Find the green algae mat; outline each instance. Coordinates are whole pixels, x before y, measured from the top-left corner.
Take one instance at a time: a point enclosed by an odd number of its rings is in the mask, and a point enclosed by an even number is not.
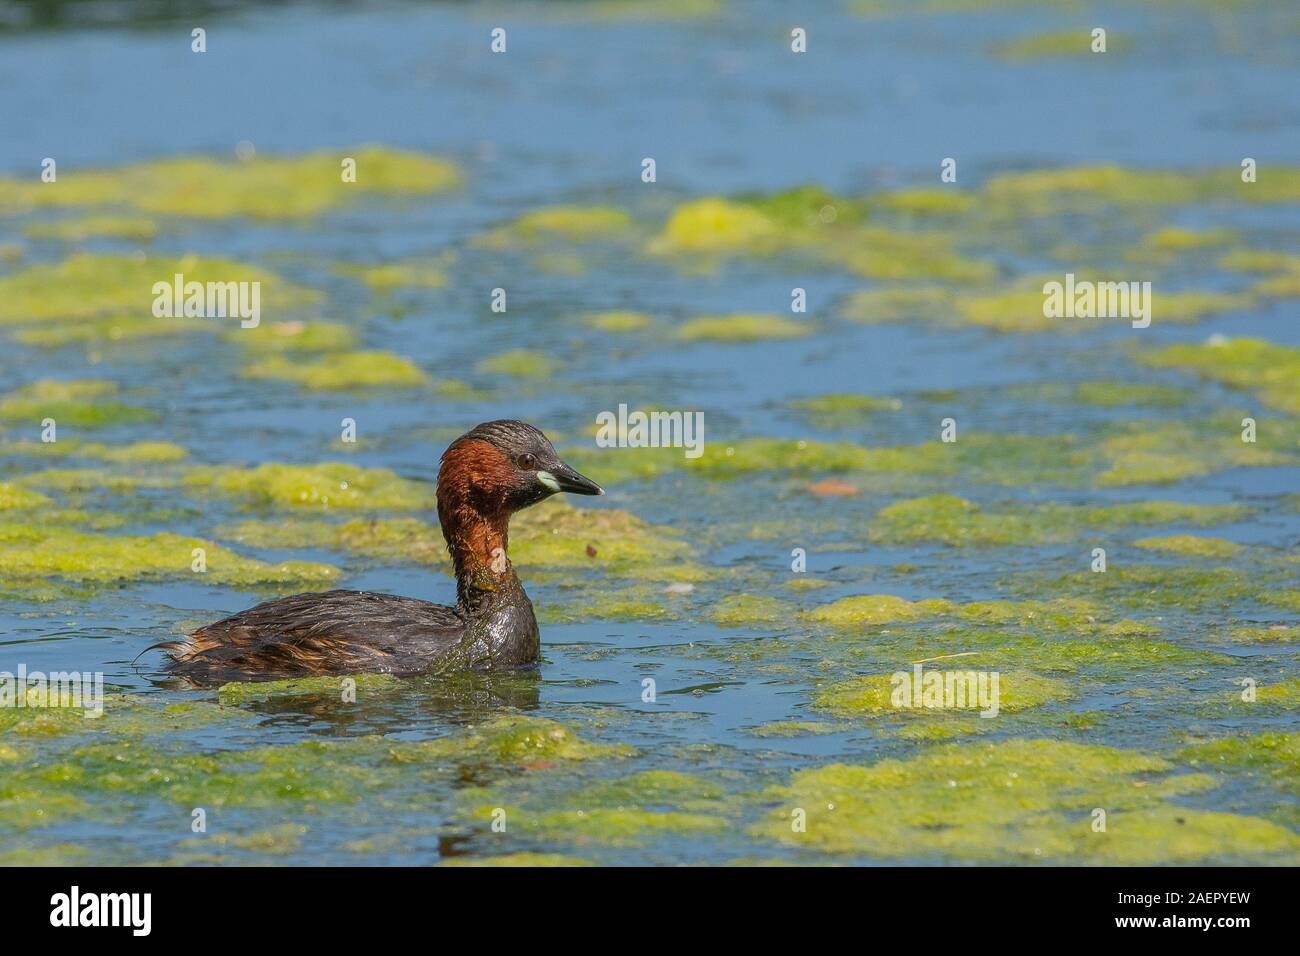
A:
[[[807,48],[795,51],[783,4],[600,2],[492,7],[509,21],[509,54],[493,56],[483,17],[450,5],[218,20],[209,28],[238,68],[217,82],[180,28],[6,34],[5,116],[29,116],[48,79],[76,109],[17,125],[0,147],[0,858],[5,865],[406,864],[454,866],[715,865],[1300,865],[1300,137],[1277,117],[1300,64],[1297,26],[1269,4],[1044,4],[847,0],[804,12]],[[341,587],[455,601],[434,489],[441,450],[476,423],[501,417],[533,422],[606,497],[547,501],[512,520],[508,553],[537,609],[544,659],[522,672],[326,676],[194,688],[168,678],[156,644],[271,597]],[[172,88],[208,105],[214,122],[161,125]],[[271,41],[284,52],[272,69],[247,51]],[[472,34],[483,49],[427,45]]]

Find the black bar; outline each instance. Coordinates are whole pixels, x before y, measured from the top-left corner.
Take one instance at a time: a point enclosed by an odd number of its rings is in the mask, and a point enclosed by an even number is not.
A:
[[[774,921],[821,934],[845,928],[864,944],[900,933],[946,947],[959,940],[1069,942],[1101,937],[1145,941],[1204,939],[1218,944],[1293,931],[1294,869],[842,868],[643,868],[553,870],[449,868],[93,869],[1,870],[0,917],[11,939],[29,940],[31,933],[135,940],[195,941],[219,935],[230,947],[279,941],[336,944],[355,935],[447,932],[490,933],[494,944],[515,929],[538,942],[589,939],[595,931],[610,942],[643,933],[666,944],[683,925],[698,926],[701,934],[730,940],[769,933]],[[92,894],[150,893],[148,936],[136,936],[130,924],[113,927],[51,926],[57,895],[69,895],[75,885],[82,903]]]

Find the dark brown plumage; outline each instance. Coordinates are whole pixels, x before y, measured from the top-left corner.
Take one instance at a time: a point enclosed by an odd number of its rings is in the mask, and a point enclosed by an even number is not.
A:
[[[560,491],[603,495],[602,489],[560,461],[551,443],[540,430],[519,421],[502,420],[481,424],[452,443],[443,455],[437,486],[438,514],[457,577],[457,604],[452,607],[399,596],[344,590],[300,594],[267,602],[201,628],[182,640],[157,645],[171,654],[168,670],[195,685],[211,685],[236,680],[263,680],[310,675],[373,672],[407,675],[461,668],[488,669],[533,663],[541,656],[539,634],[532,606],[507,557],[509,516]]]

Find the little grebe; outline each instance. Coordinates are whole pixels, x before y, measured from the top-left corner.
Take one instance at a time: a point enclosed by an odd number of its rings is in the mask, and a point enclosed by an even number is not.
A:
[[[451,607],[400,596],[345,590],[300,594],[267,602],[198,629],[185,639],[157,645],[172,654],[169,671],[195,684],[211,684],[237,680],[265,680],[309,675],[372,672],[407,675],[458,668],[485,669],[523,665],[540,659],[539,633],[532,606],[507,557],[509,516],[560,491],[589,495],[603,495],[603,489],[562,462],[544,433],[532,426],[512,419],[482,423],[453,442],[443,454],[437,480],[437,509],[457,579],[457,604]]]

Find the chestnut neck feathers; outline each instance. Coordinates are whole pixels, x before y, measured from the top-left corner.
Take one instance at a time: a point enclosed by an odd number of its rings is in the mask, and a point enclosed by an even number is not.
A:
[[[511,461],[490,442],[466,435],[453,443],[443,455],[437,484],[438,515],[456,572],[458,605],[472,610],[494,595],[521,588],[508,558],[508,524],[513,510],[510,492],[517,480]]]

